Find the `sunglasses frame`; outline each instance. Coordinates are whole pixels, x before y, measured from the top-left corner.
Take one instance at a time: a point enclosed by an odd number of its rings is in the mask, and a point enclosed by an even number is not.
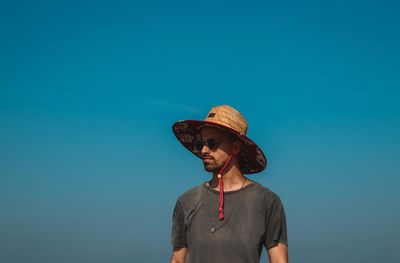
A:
[[[220,142],[219,140],[213,138],[209,138],[207,139],[201,139],[196,141],[194,145],[196,150],[200,152],[201,152],[204,146],[206,146],[211,150],[215,150],[218,146]],[[199,144],[199,143],[201,143],[201,148]],[[214,144],[213,146],[209,144]]]

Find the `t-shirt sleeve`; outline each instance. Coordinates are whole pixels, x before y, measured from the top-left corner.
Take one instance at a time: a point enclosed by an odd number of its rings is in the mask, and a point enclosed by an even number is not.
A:
[[[171,244],[175,247],[187,247],[187,234],[186,232],[187,230],[185,222],[184,211],[179,199],[178,199],[175,206],[173,214],[173,218],[172,235]]]
[[[284,209],[280,199],[278,196],[275,196],[273,202],[269,207],[267,211],[266,220],[266,228],[264,244],[267,250],[275,246],[279,243],[284,243],[282,244],[288,245],[287,236],[287,232],[286,219]]]

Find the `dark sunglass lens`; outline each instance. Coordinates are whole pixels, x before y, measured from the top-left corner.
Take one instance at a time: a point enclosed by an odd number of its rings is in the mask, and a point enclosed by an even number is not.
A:
[[[207,146],[211,149],[215,149],[216,147],[216,141],[213,139],[208,139],[207,142]]]
[[[201,151],[204,145],[203,141],[198,141],[195,143],[195,147],[197,151]]]

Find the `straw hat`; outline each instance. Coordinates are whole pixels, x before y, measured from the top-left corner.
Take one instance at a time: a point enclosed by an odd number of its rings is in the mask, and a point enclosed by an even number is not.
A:
[[[202,158],[201,152],[198,151],[195,146],[196,141],[201,140],[200,132],[201,128],[205,126],[219,128],[232,134],[238,138],[242,143],[242,149],[239,155],[238,162],[239,160],[239,167],[242,173],[247,174],[257,173],[266,168],[267,164],[266,158],[262,151],[251,139],[246,136],[248,126],[246,121],[240,113],[232,107],[227,105],[222,105],[220,106],[216,106],[211,109],[204,121],[192,120],[185,120],[174,123],[172,128],[176,137],[187,149],[200,158]]]

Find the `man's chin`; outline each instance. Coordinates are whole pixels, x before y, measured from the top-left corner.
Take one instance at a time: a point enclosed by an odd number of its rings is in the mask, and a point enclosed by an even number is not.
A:
[[[209,165],[204,165],[204,169],[208,172],[214,172],[217,168],[215,166]]]

